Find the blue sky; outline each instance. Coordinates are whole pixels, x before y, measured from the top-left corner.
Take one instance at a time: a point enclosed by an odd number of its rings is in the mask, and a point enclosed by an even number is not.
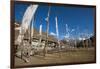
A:
[[[51,5],[50,9],[50,13],[49,22],[50,23],[49,28],[49,34],[54,35],[56,35],[56,31],[55,24],[56,26],[55,19],[56,15],[58,18],[58,25],[59,35],[59,39],[61,39],[65,37],[63,36],[68,36],[68,34],[66,33],[66,23],[68,27],[67,28],[68,29],[69,29],[70,36],[68,37],[72,37],[76,38],[80,36],[79,35],[80,33],[84,33],[85,32],[89,34],[93,34],[94,32],[94,21],[95,9],[93,8],[82,7],[66,6],[55,6]],[[49,7],[46,5],[42,5],[44,4],[40,5],[39,6],[35,14],[35,28],[39,30],[39,27],[41,23],[43,27],[43,29],[44,33],[46,30],[46,23],[45,19],[47,16]],[[20,4],[15,3],[15,20],[21,23],[22,19],[23,16],[25,11],[30,4],[24,4],[20,3]]]

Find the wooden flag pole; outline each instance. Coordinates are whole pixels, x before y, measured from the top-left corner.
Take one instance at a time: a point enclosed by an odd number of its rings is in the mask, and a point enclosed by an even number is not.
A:
[[[49,5],[48,15],[46,19],[47,24],[46,35],[46,42],[44,48],[44,56],[46,56],[47,52],[46,46],[47,48],[48,44],[48,39],[49,27],[49,21],[50,11],[50,7]]]

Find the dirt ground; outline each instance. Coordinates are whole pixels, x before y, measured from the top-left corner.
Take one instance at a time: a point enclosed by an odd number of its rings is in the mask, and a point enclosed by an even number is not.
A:
[[[81,49],[75,49],[64,52],[56,53],[48,54],[47,53],[45,57],[41,55],[35,55],[28,58],[30,62],[28,63],[26,63],[21,59],[17,57],[15,57],[15,66],[21,66],[34,65],[32,66],[38,65],[53,64],[68,63],[78,63],[91,62],[95,61],[95,52],[94,48],[88,48],[90,49],[83,48],[79,48]]]

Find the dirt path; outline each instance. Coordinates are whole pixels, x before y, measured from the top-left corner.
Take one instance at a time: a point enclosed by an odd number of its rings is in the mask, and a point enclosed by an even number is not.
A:
[[[15,65],[18,66],[32,65],[38,65],[51,64],[67,63],[73,63],[86,62],[91,62],[95,60],[95,55],[94,50],[85,50],[81,49],[83,50],[78,50],[65,52],[61,52],[59,57],[59,53],[47,54],[46,53],[46,57],[38,55],[32,56],[29,58],[30,63],[29,61],[29,63],[25,63],[24,61],[19,58],[15,57]]]

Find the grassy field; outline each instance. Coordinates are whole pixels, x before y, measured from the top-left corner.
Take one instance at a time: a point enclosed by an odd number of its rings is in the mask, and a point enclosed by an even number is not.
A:
[[[53,64],[59,64],[66,63],[64,64],[71,63],[80,63],[91,62],[95,61],[95,52],[94,48],[87,48],[89,49],[83,48],[79,48],[81,49],[76,49],[65,51],[67,52],[54,53],[50,54],[46,54],[45,58],[44,56],[40,55],[30,56],[32,57],[28,58],[30,62],[29,63],[25,63],[24,61],[19,58],[15,57],[15,66],[20,66],[31,65],[35,65],[33,66],[38,65]]]

